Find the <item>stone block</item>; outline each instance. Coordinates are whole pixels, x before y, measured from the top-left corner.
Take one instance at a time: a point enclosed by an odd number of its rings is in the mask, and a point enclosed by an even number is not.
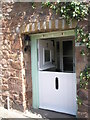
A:
[[[78,107],[78,111],[81,112],[88,112],[88,107],[84,105],[79,105]]]
[[[19,94],[13,94],[14,98],[14,100],[19,100]]]
[[[18,92],[22,92],[22,83],[21,79],[20,79],[16,77],[11,77],[13,78],[9,78],[8,82],[9,90],[10,90],[13,91],[11,90]]]
[[[16,77],[20,78],[21,80],[22,78],[22,71],[18,70],[16,70]]]
[[[14,90],[12,91],[18,91],[16,92],[22,91],[22,87],[17,84],[13,83],[9,83],[8,87],[9,85],[9,91],[12,90],[10,91]]]
[[[20,62],[12,61],[11,60],[10,64],[12,68],[19,70],[21,70],[21,63]]]
[[[7,91],[9,89],[7,84],[3,84],[5,85],[2,85],[2,89],[3,91]]]
[[[79,120],[84,119],[82,120],[87,120],[88,116],[88,112],[80,112],[78,111],[77,115],[77,119]],[[89,120],[89,119],[88,118],[88,120]]]
[[[78,96],[83,100],[88,100],[88,90],[82,89],[81,88],[78,92]]]
[[[17,57],[17,53],[12,53],[14,54],[10,54],[9,59],[16,60],[18,56]]]
[[[32,91],[27,91],[26,94],[26,98],[31,99],[32,97]]]
[[[22,101],[23,101],[23,95],[20,91],[19,96],[19,100]]]
[[[6,59],[2,59],[2,65],[6,64],[7,62],[7,60]]]
[[[13,69],[10,73],[10,76],[13,77],[18,77],[16,75],[16,71],[14,70],[13,72]]]
[[[0,85],[0,94],[2,91],[2,85]]]
[[[10,72],[7,70],[5,71],[2,70],[2,74],[4,75],[4,78],[8,79],[10,76]],[[5,68],[3,69],[5,70]]]
[[[8,50],[3,50],[2,52],[6,59],[6,61],[9,57],[9,53]]]
[[[11,48],[13,50],[21,50],[21,46],[19,38],[16,39],[18,40],[14,43],[12,43]]]
[[[14,101],[12,104],[12,108],[18,110],[22,111],[23,113],[24,110],[22,102],[18,101]]]
[[[2,80],[3,85],[4,84],[8,84],[8,79],[3,77]]]
[[[22,79],[21,79],[17,77],[10,77],[8,80],[9,84],[10,82],[13,83],[17,83],[22,84]]]
[[[88,90],[88,99],[90,102],[90,87]]]

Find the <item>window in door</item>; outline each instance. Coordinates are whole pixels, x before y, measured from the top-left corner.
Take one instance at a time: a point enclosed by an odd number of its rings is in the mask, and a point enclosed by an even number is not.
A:
[[[50,50],[45,50],[44,52],[45,56],[44,54],[45,58],[45,63],[50,62]]]
[[[64,41],[62,42],[63,46],[62,44],[63,50],[63,71],[68,72],[73,72],[73,42],[71,41]]]
[[[39,51],[38,49],[38,54],[39,66],[39,70],[46,70],[52,68],[56,67],[55,66],[54,62],[53,64],[54,58],[54,48],[53,41],[52,41],[48,39],[44,40],[39,40],[38,43]]]
[[[59,72],[60,72],[60,42],[58,40],[56,43],[56,63],[57,63],[56,67],[56,71]]]
[[[74,55],[74,47],[73,49],[74,45],[74,41],[72,40],[60,40],[56,41],[56,66],[57,64],[56,69],[60,72],[74,72],[75,71],[74,68],[75,70],[74,62],[75,62],[74,58],[75,60]]]

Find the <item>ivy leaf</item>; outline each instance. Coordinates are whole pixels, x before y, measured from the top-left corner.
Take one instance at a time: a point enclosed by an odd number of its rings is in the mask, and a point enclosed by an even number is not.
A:
[[[85,51],[83,50],[80,52],[82,56],[85,56]]]
[[[81,40],[85,43],[86,40],[85,39]]]

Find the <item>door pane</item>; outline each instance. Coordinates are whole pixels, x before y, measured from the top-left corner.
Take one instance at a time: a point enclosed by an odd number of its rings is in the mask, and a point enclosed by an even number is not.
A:
[[[68,72],[73,72],[73,42],[71,41],[63,41],[63,71]]]
[[[72,41],[63,41],[63,55],[66,56],[64,55],[68,56],[66,55],[72,56],[73,52],[73,48]]]
[[[72,72],[73,70],[73,58],[71,57],[64,57],[63,60],[63,67],[64,71],[68,72]]]
[[[56,58],[57,62],[56,60],[57,64],[57,71],[60,71],[60,42],[58,40],[56,43]]]
[[[45,62],[50,62],[50,50],[45,50]]]

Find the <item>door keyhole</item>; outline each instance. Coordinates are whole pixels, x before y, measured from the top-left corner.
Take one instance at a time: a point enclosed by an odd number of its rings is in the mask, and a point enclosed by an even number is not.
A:
[[[58,78],[56,76],[55,81],[55,87],[58,91],[59,87],[58,82]]]

